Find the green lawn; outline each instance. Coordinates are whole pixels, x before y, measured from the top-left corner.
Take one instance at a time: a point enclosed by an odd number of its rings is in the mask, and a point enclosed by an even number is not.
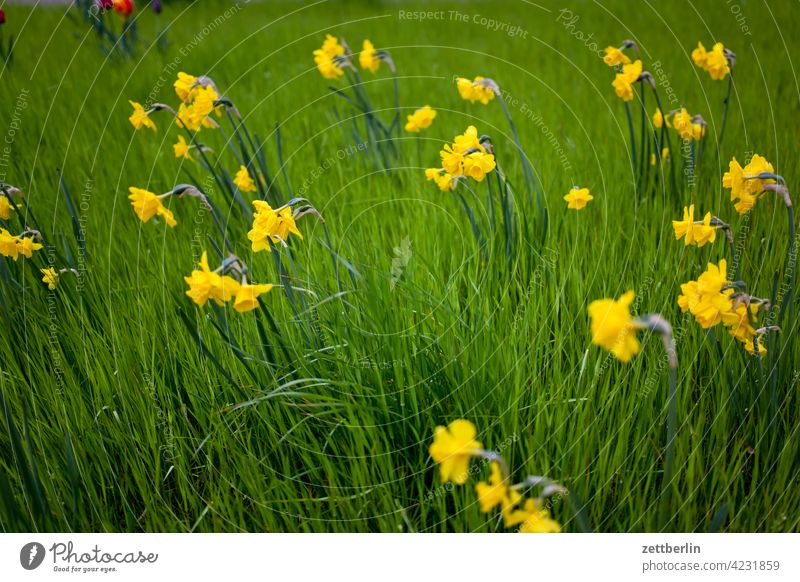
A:
[[[680,285],[699,276],[708,262],[731,257],[724,236],[701,248],[675,241],[671,224],[690,202],[730,223],[739,246],[741,276],[754,296],[771,298],[789,277],[786,207],[770,193],[746,217],[737,215],[720,181],[731,157],[766,156],[797,197],[800,100],[793,58],[799,54],[797,10],[789,2],[678,3],[573,2],[567,15],[558,3],[512,1],[441,5],[442,20],[408,19],[415,7],[393,2],[241,3],[169,3],[161,17],[170,43],[164,52],[141,45],[132,59],[106,58],[85,26],[64,18],[62,8],[7,7],[3,34],[15,36],[13,63],[0,71],[1,180],[24,190],[22,214],[38,225],[48,245],[29,260],[2,259],[0,526],[4,531],[348,531],[509,532],[495,514],[480,513],[473,486],[489,473],[485,468],[462,487],[443,487],[428,450],[435,427],[463,417],[475,423],[483,446],[502,450],[515,479],[542,474],[568,487],[573,505],[556,500],[551,511],[569,533],[582,530],[574,505],[593,531],[797,531],[800,523],[800,410],[796,305],[790,308],[781,333],[770,332],[763,360],[750,356],[720,327],[705,331],[677,306]],[[248,127],[266,141],[265,160],[286,200],[286,179],[321,212],[330,235],[313,215],[297,221],[304,238],[273,254],[250,250],[246,216],[196,163],[176,160],[171,149],[179,133],[164,111],[152,114],[159,131],[132,129],[128,101],[178,103],[172,85],[177,71],[208,75],[244,116]],[[635,39],[668,109],[682,105],[707,120],[709,138],[692,188],[675,193],[665,183],[636,189],[625,111],[597,49]],[[365,38],[390,51],[397,66],[402,117],[427,103],[439,112],[432,126],[416,137],[403,131],[391,170],[382,171],[372,152],[352,146],[351,108],[316,71],[311,54],[329,33],[346,39],[356,52]],[[219,230],[196,198],[168,199],[179,225],[138,221],[127,200],[129,185],[165,193],[180,182],[200,185],[219,209],[232,246],[258,282],[280,283],[276,255],[298,292],[270,291],[257,313],[194,306],[183,283],[205,249],[218,265]],[[458,197],[425,180],[423,169],[438,165],[440,148],[471,124],[492,137],[498,159],[516,187],[519,240],[507,255],[501,223],[481,251]],[[618,296],[635,289],[634,314],[659,313],[673,323],[679,359],[674,483],[663,486],[669,393],[666,361],[659,336],[641,332],[642,352],[626,365],[591,343],[587,306],[593,299]],[[548,228],[523,192],[523,171],[499,102],[469,104],[457,92],[453,77],[479,75],[498,81],[543,191]],[[700,40],[709,48],[718,39],[738,54],[727,132],[719,155],[715,143],[728,81],[713,81],[688,55]],[[392,77],[384,68],[363,80],[383,121],[393,116]],[[38,275],[49,259],[80,270],[50,292]],[[239,165],[220,134],[205,129],[200,134],[232,175]],[[582,211],[567,210],[563,197],[574,184],[589,187],[595,199]],[[477,220],[485,220],[486,183],[474,184]],[[152,40],[156,19],[142,9],[139,32]],[[59,185],[59,169],[75,206],[73,221]],[[668,522],[659,519],[659,502],[669,489]],[[279,125],[285,176],[280,172],[275,127]],[[505,24],[496,31],[480,23],[483,16]],[[22,230],[15,215],[8,229]]]

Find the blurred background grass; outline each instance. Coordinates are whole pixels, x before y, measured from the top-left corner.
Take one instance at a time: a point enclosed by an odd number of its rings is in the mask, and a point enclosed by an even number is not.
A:
[[[475,421],[486,447],[514,440],[505,451],[516,477],[542,473],[564,484],[584,503],[592,527],[600,532],[656,530],[666,416],[666,374],[658,338],[646,337],[642,354],[626,367],[590,345],[586,307],[591,300],[636,289],[638,313],[662,312],[676,327],[679,363],[678,479],[669,528],[679,531],[796,531],[798,526],[798,377],[794,319],[784,329],[774,418],[756,364],[720,329],[721,360],[706,334],[676,306],[680,285],[729,253],[723,241],[699,249],[674,242],[670,223],[690,201],[732,223],[736,235],[746,231],[741,273],[753,294],[769,297],[785,275],[787,240],[785,209],[767,197],[746,220],[738,218],[719,183],[731,155],[763,154],[794,189],[798,152],[798,84],[792,61],[798,17],[789,3],[573,3],[481,2],[411,5],[396,2],[244,3],[170,3],[161,17],[171,43],[165,53],[142,46],[133,60],[105,59],[91,34],[65,17],[62,8],[8,6],[3,33],[16,35],[14,62],[0,74],[0,129],[6,132],[5,181],[20,187],[48,239],[62,250],[72,228],[56,174],[62,168],[85,230],[88,253],[83,288],[68,280],[51,296],[27,265],[24,290],[3,287],[6,306],[0,364],[5,425],[0,434],[0,523],[5,530],[152,531],[502,531],[502,523],[479,512],[471,485],[442,492],[427,449],[434,426],[462,417]],[[215,232],[211,221],[193,200],[172,201],[178,228],[138,222],[125,199],[129,185],[164,192],[202,170],[172,156],[177,130],[157,114],[158,133],[132,130],[127,100],[176,102],[171,86],[177,70],[209,75],[270,144],[279,123],[289,178],[324,214],[336,251],[363,276],[347,286],[347,305],[328,299],[311,310],[321,342],[305,343],[286,297],[275,290],[263,301],[276,318],[286,347],[275,370],[252,351],[247,368],[210,325],[211,310],[195,311],[182,282]],[[491,76],[505,92],[525,146],[544,189],[551,224],[546,242],[528,239],[511,274],[482,264],[458,201],[424,180],[422,168],[437,165],[440,146],[471,124],[493,137],[504,165],[521,183],[521,173],[499,104],[471,105],[458,98],[453,76]],[[690,54],[697,42],[722,41],[738,54],[731,116],[721,153],[706,151],[692,193],[634,191],[623,108],[597,50],[630,37],[639,43],[645,68],[665,79],[680,105],[703,115],[716,135],[726,86],[692,65]],[[401,167],[387,174],[375,171],[367,157],[351,151],[332,110],[348,111],[313,67],[311,54],[327,32],[345,38],[356,51],[365,37],[391,52],[398,66],[403,114],[428,103],[440,112],[430,130],[403,140]],[[325,299],[338,291],[321,227],[308,217],[300,222],[306,241],[292,241],[303,284]],[[243,235],[234,244],[258,280],[278,282],[271,256],[251,255]],[[200,355],[177,311],[198,319],[198,330],[233,382]],[[368,90],[391,118],[391,77],[384,71],[366,77]],[[562,197],[573,184],[589,187],[596,199],[581,213],[567,212]],[[393,251],[407,237],[413,253],[398,285],[390,286]],[[232,314],[228,324],[245,346],[256,334],[251,318]],[[155,18],[140,6],[139,27],[145,39],[155,37]],[[553,512],[569,532],[578,529],[568,508],[557,502]],[[483,16],[521,29],[512,35],[481,25]],[[440,11],[441,19],[418,21],[407,12]],[[258,404],[223,413],[221,408],[270,395]],[[278,161],[273,147],[266,153],[274,170]],[[203,135],[220,152],[223,141]]]

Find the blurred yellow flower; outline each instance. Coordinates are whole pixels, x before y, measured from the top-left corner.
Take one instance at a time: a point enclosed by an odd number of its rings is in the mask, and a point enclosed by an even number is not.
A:
[[[684,141],[689,141],[694,139],[695,132],[691,116],[685,108],[682,108],[672,116],[672,123],[675,130]]]
[[[490,466],[490,475],[488,483],[484,482],[479,482],[475,487],[480,509],[483,513],[487,513],[496,506],[501,505],[509,490],[504,481],[500,466],[497,462],[492,462]]]
[[[476,451],[480,451],[482,447],[481,443],[475,440],[476,428],[471,422],[463,419],[452,421],[447,427],[439,426],[435,427],[433,443],[429,447],[430,455],[440,468],[440,476],[443,483],[450,481],[460,485],[465,483],[468,477],[470,460]]]
[[[128,198],[131,202],[134,211],[142,222],[147,223],[153,216],[157,215],[163,218],[170,227],[175,227],[177,223],[172,212],[163,205],[162,199],[151,192],[135,187],[129,187],[130,194]]]
[[[375,49],[373,44],[368,40],[364,40],[362,50],[359,56],[359,62],[362,69],[368,70],[373,73],[377,72],[380,66],[381,61],[376,50]]]
[[[472,102],[480,101],[484,105],[488,104],[495,96],[494,90],[480,83],[485,77],[478,76],[472,81],[466,78],[457,78],[457,88],[461,97],[465,100]]]
[[[7,196],[3,194],[0,194],[0,218],[7,220],[10,218],[11,213],[14,209],[14,206],[10,202]]]
[[[337,38],[328,34],[321,48],[313,51],[314,59],[318,70],[323,77],[327,79],[339,79],[344,73],[335,59],[345,54],[344,46],[340,45]]]
[[[180,158],[182,157],[190,160],[193,159],[190,153],[191,146],[186,142],[183,136],[178,136],[178,142],[173,145],[174,153],[176,158]]]
[[[588,311],[591,321],[592,343],[600,346],[609,351],[619,360],[627,363],[639,352],[640,346],[636,337],[637,325],[632,318],[629,308],[634,298],[634,291],[628,291],[617,300],[611,299],[602,299],[593,301],[588,307]]]
[[[156,132],[156,126],[150,118],[148,113],[141,104],[129,100],[130,105],[133,107],[133,112],[129,118],[130,123],[138,130],[142,127],[147,127]]]
[[[609,46],[604,49],[605,55],[603,58],[604,62],[609,66],[614,66],[628,64],[632,61],[625,55],[623,51],[616,47]]]
[[[56,289],[60,279],[60,276],[57,270],[53,268],[48,268],[44,269],[40,269],[41,274],[43,275],[42,280],[43,283],[47,284],[49,289],[52,290]]]
[[[612,84],[618,97],[626,101],[632,100],[634,95],[632,84],[638,80],[642,72],[642,61],[637,59],[634,63],[623,65],[621,72],[616,74],[615,78]]]
[[[575,185],[566,196],[562,197],[568,204],[568,209],[582,210],[593,198],[588,188],[579,188]]]
[[[241,192],[254,192],[258,190],[253,179],[250,175],[246,167],[240,164],[240,167],[234,178],[233,182]]]
[[[3,228],[0,228],[0,252],[3,256],[12,258],[13,260],[17,260],[19,253],[19,248],[17,242],[17,237],[13,235],[7,230]]]
[[[21,236],[18,237],[16,237],[16,242],[18,250],[22,254],[27,258],[31,258],[33,251],[41,250],[44,246],[40,243],[35,242],[32,238]]]
[[[432,180],[436,183],[440,190],[444,192],[453,190],[455,187],[455,181],[452,175],[446,172],[441,168],[428,168],[425,172],[426,177],[428,180]]]
[[[714,80],[720,80],[724,79],[726,75],[730,73],[730,68],[723,44],[718,42],[714,44],[711,51],[707,51],[702,43],[698,42],[698,47],[692,51],[692,58],[695,64],[707,71]]]
[[[437,112],[429,106],[427,105],[418,109],[412,114],[407,116],[408,121],[405,126],[406,131],[415,133],[419,133],[421,129],[429,128],[436,116]]]
[[[527,515],[519,530],[520,533],[558,533],[562,530],[560,524],[556,521],[550,518],[549,511],[544,508],[540,508],[536,500],[529,499],[525,502],[523,510]]]
[[[262,294],[269,292],[273,288],[273,284],[243,284],[240,285],[235,297],[233,306],[236,311],[241,312],[246,312],[258,308],[258,297]]]
[[[174,86],[176,94],[182,102],[187,103],[191,100],[192,93],[196,86],[197,81],[197,77],[183,72],[179,72],[176,80]]]

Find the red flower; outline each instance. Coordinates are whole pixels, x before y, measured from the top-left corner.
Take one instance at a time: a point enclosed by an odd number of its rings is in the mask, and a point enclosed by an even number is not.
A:
[[[0,9],[0,24],[4,24],[6,21],[5,11],[2,9]]]
[[[113,5],[115,10],[121,15],[126,17],[133,13],[135,8],[133,0],[113,0]]]
[[[114,0],[96,0],[96,5],[102,10],[108,10],[112,9],[114,4]]]

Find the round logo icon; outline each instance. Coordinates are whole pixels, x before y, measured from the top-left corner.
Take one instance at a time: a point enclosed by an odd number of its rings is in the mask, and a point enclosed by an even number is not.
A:
[[[46,554],[44,546],[37,542],[30,542],[23,546],[20,552],[20,562],[23,568],[27,570],[34,570],[42,564]]]

